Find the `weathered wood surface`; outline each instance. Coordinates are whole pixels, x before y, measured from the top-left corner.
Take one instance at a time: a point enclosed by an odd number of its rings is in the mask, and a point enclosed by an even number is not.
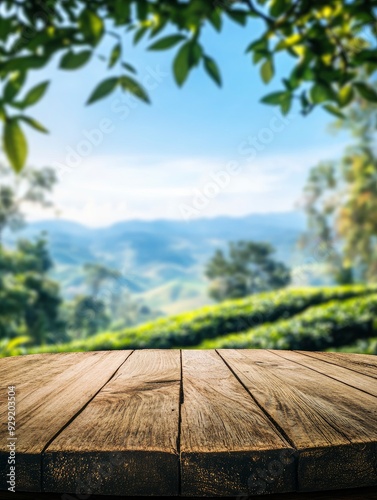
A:
[[[41,487],[41,455],[47,445],[61,430],[106,383],[129,354],[129,352],[73,353],[60,355],[41,355],[37,361],[33,359],[30,368],[27,357],[20,358],[14,363],[15,373],[7,365],[12,363],[5,358],[5,367],[1,371],[0,417],[1,427],[0,463],[1,470],[5,470],[5,462],[7,455],[5,446],[7,433],[6,419],[7,409],[5,402],[7,395],[7,387],[11,384],[16,386],[17,485],[21,491],[39,491]],[[3,473],[0,480],[0,489],[6,489],[6,478]],[[20,364],[23,365],[23,371],[19,372]]]
[[[179,425],[181,368],[180,363],[180,352],[176,350],[135,351],[114,377],[80,414],[46,449],[43,463],[44,491],[75,492],[78,484],[96,493],[119,495],[126,493],[130,495],[175,495],[179,489],[178,478],[179,463],[177,446]]]
[[[328,352],[305,352],[305,355],[318,358],[328,363],[343,367],[356,372],[369,376],[373,378],[377,378],[377,356],[373,356],[361,354],[334,353]]]
[[[306,356],[295,352],[283,351],[277,353],[266,351],[235,351],[220,350],[221,355],[244,385],[248,388],[258,402],[268,413],[276,424],[286,435],[298,453],[298,482],[297,487],[299,491],[324,490],[330,486],[336,488],[372,485],[376,483],[377,475],[377,399],[372,396],[306,367]]]
[[[237,500],[326,500],[377,500],[377,491],[375,487],[364,488],[341,490],[333,490],[325,492],[301,493],[290,493],[266,495],[228,497]],[[125,500],[126,496],[91,495],[90,499],[86,496],[66,495],[51,493],[19,493],[17,495],[17,500],[81,500],[84,498],[87,500]],[[15,496],[13,493],[3,492],[0,491],[0,500],[15,500]],[[193,497],[178,496],[181,500],[188,499],[192,499]],[[151,498],[149,497],[136,497],[139,498]]]
[[[1,469],[0,490],[6,490],[7,450],[6,402],[8,385],[16,385],[17,418],[16,425],[17,451],[16,490],[31,499],[34,492],[42,492],[40,498],[63,493],[113,495],[248,496],[273,500],[310,499],[377,499],[373,486],[377,486],[377,359],[373,356],[306,352],[249,350],[194,351],[145,350],[84,353],[47,354],[0,359],[0,463]],[[368,487],[361,490],[327,491]]]
[[[180,442],[182,478],[182,495],[208,494],[213,495],[234,495],[244,490],[255,470],[267,470],[270,464],[292,455],[292,448],[238,381],[215,351],[184,351],[182,355],[183,387],[184,400],[182,406],[181,437]],[[266,482],[266,493],[292,491],[295,487],[295,477],[293,460],[289,460],[279,476],[271,486]]]

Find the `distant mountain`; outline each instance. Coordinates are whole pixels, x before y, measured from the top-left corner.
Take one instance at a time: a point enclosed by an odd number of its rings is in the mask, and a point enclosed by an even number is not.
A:
[[[168,220],[143,221],[139,220],[124,221],[105,228],[89,228],[71,221],[61,220],[51,220],[32,223],[20,232],[6,235],[5,241],[11,245],[18,237],[33,238],[45,232],[56,267],[53,274],[61,282],[64,295],[69,297],[81,291],[83,287],[82,265],[88,262],[100,262],[116,268],[120,271],[129,290],[145,298],[148,303],[165,311],[180,311],[180,301],[184,309],[190,304],[200,305],[209,301],[206,292],[207,285],[202,273],[205,263],[217,248],[226,246],[228,241],[249,240],[269,242],[276,248],[278,258],[291,266],[297,253],[296,242],[305,227],[305,219],[302,213],[290,212],[286,213],[254,214],[242,217],[227,217],[203,218],[190,221]]]

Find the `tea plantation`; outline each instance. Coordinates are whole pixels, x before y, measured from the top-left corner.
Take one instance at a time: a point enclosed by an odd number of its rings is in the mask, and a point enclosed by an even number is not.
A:
[[[242,299],[227,301],[217,305],[205,307],[195,311],[157,320],[146,324],[116,332],[105,332],[83,339],[64,344],[35,347],[22,351],[27,353],[125,349],[160,348],[258,348],[320,350],[346,350],[357,352],[377,353],[377,290],[377,286],[354,285],[350,286],[288,289],[255,295]]]

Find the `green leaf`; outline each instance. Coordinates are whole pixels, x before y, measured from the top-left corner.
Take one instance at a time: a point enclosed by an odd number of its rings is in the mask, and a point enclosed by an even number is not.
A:
[[[140,27],[135,33],[133,40],[133,44],[135,45],[140,41],[147,31],[148,28],[146,27]]]
[[[124,2],[124,0],[113,0],[115,16],[114,15],[116,25],[120,25],[127,22],[130,18],[131,11],[129,3]]]
[[[366,84],[362,82],[355,82],[354,85],[358,92],[361,97],[368,101],[373,102],[377,102],[377,94],[375,90],[373,88]]]
[[[342,88],[339,92],[338,97],[338,101],[340,106],[343,107],[347,106],[352,100],[354,95],[353,89],[351,85],[347,85]]]
[[[274,0],[270,9],[270,12],[271,16],[276,17],[278,17],[286,10],[287,4],[286,0]]]
[[[247,47],[245,51],[245,53],[251,52],[254,51],[267,51],[268,53],[268,43],[266,39],[265,38],[261,38],[250,43]]]
[[[16,348],[26,343],[30,343],[31,342],[31,338],[26,336],[19,336],[21,337],[16,337],[8,341],[6,345],[6,349],[9,351],[11,351]]]
[[[4,126],[3,141],[3,147],[6,154],[14,170],[18,173],[21,171],[24,166],[26,160],[27,154],[27,143],[24,135],[17,121],[17,120],[11,118],[6,121]]]
[[[45,56],[32,56],[14,57],[3,63],[1,69],[8,72],[15,71],[26,71],[30,69],[39,69],[46,65],[50,56],[43,55]]]
[[[354,57],[354,62],[358,64],[363,64],[366,62],[376,63],[377,61],[377,55],[376,50],[365,49],[357,52]]]
[[[175,79],[178,85],[181,87],[187,78],[190,68],[190,53],[191,51],[190,42],[188,42],[182,45],[175,58],[173,64],[173,70]]]
[[[150,100],[148,95],[144,89],[137,81],[132,78],[128,76],[122,76],[119,80],[120,84],[124,90],[128,91],[146,103],[150,103]]]
[[[30,117],[22,115],[17,117],[16,118],[23,121],[36,130],[37,130],[40,132],[48,134],[49,132],[45,127],[36,120]]]
[[[204,67],[209,76],[220,86],[222,85],[221,75],[218,67],[216,63],[212,58],[208,56],[204,56],[203,58],[204,62]]]
[[[310,91],[310,95],[311,99],[314,104],[318,104],[329,100],[333,100],[334,94],[331,88],[325,85],[320,83],[316,83],[311,89]]]
[[[155,42],[147,48],[149,49],[147,50],[165,50],[170,48],[174,46],[178,43],[186,39],[186,37],[182,35],[176,34],[178,35],[173,35],[167,36]]]
[[[234,9],[230,10],[227,10],[226,13],[230,19],[231,19],[235,22],[243,26],[245,26],[247,22],[248,13],[246,11],[238,9]]]
[[[168,22],[168,19],[165,19],[159,18],[156,22],[155,26],[151,29],[149,37],[152,38],[153,38],[159,34],[165,27]]]
[[[323,106],[324,109],[333,115],[344,120],[345,116],[339,109],[332,105],[328,104]]]
[[[276,46],[275,49],[277,51],[283,50],[293,46],[301,42],[302,42],[302,35],[298,33],[296,33],[284,38],[285,39],[279,41]]]
[[[280,105],[281,111],[283,115],[287,115],[291,108],[292,102],[292,96],[291,94],[287,94],[285,98],[286,99],[283,99]]]
[[[287,91],[278,91],[267,95],[261,99],[261,102],[271,105],[279,105],[281,109],[283,115],[286,115],[289,111],[291,107],[292,101],[292,96],[291,92]]]
[[[16,96],[22,87],[25,81],[26,73],[22,72],[21,72],[11,75],[6,85],[5,86],[3,96],[5,101],[8,102],[12,101],[15,96],[16,98]]]
[[[270,55],[269,53],[263,52],[255,51],[252,58],[254,64],[256,64],[263,59],[264,59]]]
[[[281,91],[277,91],[279,92],[274,92],[267,95],[262,98],[261,101],[263,103],[273,105],[281,105],[282,102],[285,98],[286,100],[287,92]]]
[[[96,43],[98,43],[104,31],[104,24],[101,18],[97,14],[90,10],[86,8],[81,14],[79,20],[79,25],[85,37]]]
[[[217,32],[220,32],[222,28],[222,23],[221,10],[219,9],[214,9],[210,16],[208,17],[208,21],[210,22]]]
[[[145,0],[138,0],[136,5],[137,13],[137,17],[138,19],[143,21],[147,19],[148,13],[148,8],[149,6],[147,1]]]
[[[117,63],[121,55],[122,48],[120,43],[119,43],[115,45],[110,56],[109,64],[108,67],[111,68]]]
[[[60,62],[60,68],[67,70],[74,70],[79,68],[86,64],[89,60],[93,52],[89,50],[85,50],[78,53],[76,53],[69,51],[63,56]]]
[[[194,40],[190,42],[189,65],[190,68],[198,65],[203,55],[203,50],[201,46],[197,41]]]
[[[121,64],[123,68],[130,72],[134,73],[135,74],[137,73],[136,69],[131,65],[129,63],[123,62]]]
[[[283,78],[282,80],[287,90],[292,91],[296,88],[297,88],[298,84],[294,80]]]
[[[0,16],[0,40],[5,42],[7,38],[12,30],[13,19],[12,17],[8,17],[8,18],[2,16],[1,18]]]
[[[101,82],[95,89],[89,98],[86,104],[91,104],[96,101],[105,97],[108,95],[115,89],[119,82],[119,78],[117,77],[111,77]]]
[[[48,80],[34,87],[29,91],[24,99],[23,98],[22,104],[22,108],[23,108],[34,105],[35,104],[42,98],[46,91],[49,84]]]
[[[267,59],[262,65],[260,70],[262,79],[264,83],[268,84],[273,77],[274,75],[274,67],[272,59]]]

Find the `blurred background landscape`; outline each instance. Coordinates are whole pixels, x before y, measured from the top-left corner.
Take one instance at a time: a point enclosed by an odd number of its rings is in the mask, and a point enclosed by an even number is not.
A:
[[[3,75],[1,109],[5,124],[0,172],[0,356],[37,352],[124,348],[233,347],[325,350],[377,353],[377,197],[376,104],[374,16],[361,6],[349,12],[340,2],[298,13],[296,2],[266,1],[255,27],[256,42],[250,46],[250,31],[242,28],[252,16],[245,5],[233,12],[234,2],[209,8],[207,2],[188,2],[179,28],[185,35],[167,32],[156,45],[150,45],[166,24],[154,11],[165,2],[142,2],[148,11],[134,10],[135,24],[129,27],[130,37],[119,35],[125,1],[116,15],[110,7],[106,21],[85,3],[71,16],[76,32],[60,46],[41,19],[36,29],[37,36],[12,44],[32,22],[33,6],[21,1],[25,16],[20,18],[11,2],[0,9],[4,21],[0,39]],[[201,44],[189,30],[208,17],[210,24],[202,31]],[[266,13],[279,20],[267,37],[263,30]],[[53,9],[44,16],[64,30]],[[274,49],[268,46],[271,33],[282,39]],[[51,54],[40,62],[45,46],[51,41]],[[21,114],[31,105],[38,120]],[[98,84],[107,62],[108,79]],[[170,52],[181,44],[172,64]],[[201,59],[205,71],[195,71]],[[22,130],[28,125],[28,145]],[[198,61],[186,52],[195,49]],[[299,96],[292,95],[302,85],[304,90]],[[39,62],[25,58],[29,51]],[[295,33],[297,26],[310,29]],[[220,71],[209,52],[219,61]],[[319,52],[312,50],[313,39]]]
[[[35,239],[43,232],[48,236],[50,254],[55,264],[50,276],[59,282],[65,298],[70,299],[86,291],[85,263],[100,263],[121,272],[120,290],[127,291],[138,301],[161,314],[173,314],[186,311],[213,302],[207,293],[208,281],[204,275],[205,265],[217,248],[226,248],[228,241],[238,241],[248,234],[248,239],[270,243],[276,250],[276,257],[293,267],[297,265],[302,269],[305,264],[306,275],[300,275],[301,285],[320,285],[332,280],[323,272],[324,263],[305,262],[305,254],[299,251],[297,242],[305,228],[304,214],[293,213],[259,214],[241,217],[219,217],[189,221],[166,220],[146,221],[127,221],[104,228],[89,228],[73,222],[61,220],[34,222],[16,234],[6,233],[3,242],[10,246],[15,245],[16,238]]]

